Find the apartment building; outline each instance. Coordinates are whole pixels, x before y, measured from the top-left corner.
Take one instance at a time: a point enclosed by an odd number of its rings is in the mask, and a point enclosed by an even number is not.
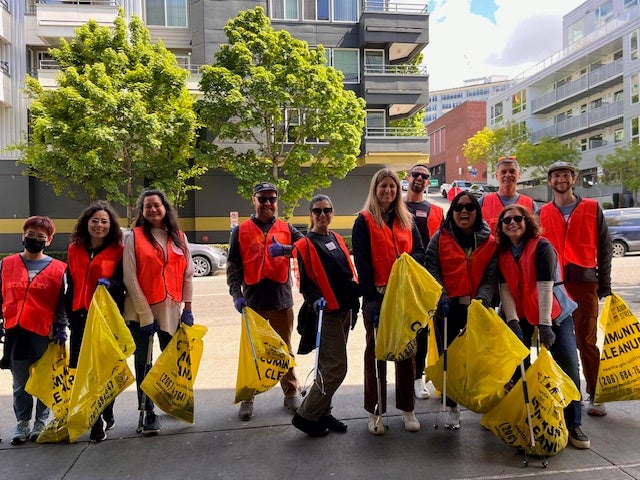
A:
[[[93,19],[104,25],[111,25],[121,6],[128,16],[139,15],[148,27],[154,40],[161,39],[191,74],[187,84],[194,95],[198,96],[199,66],[212,62],[219,46],[227,41],[223,29],[228,19],[236,16],[239,11],[261,6],[270,18],[274,29],[287,29],[293,36],[308,42],[311,47],[322,44],[328,52],[328,62],[345,74],[344,85],[366,101],[367,119],[357,168],[324,192],[333,198],[338,213],[334,222],[336,229],[350,232],[354,216],[364,203],[372,173],[383,166],[390,166],[401,170],[415,163],[428,161],[427,137],[389,126],[392,120],[409,117],[424,107],[428,100],[428,75],[425,67],[409,67],[408,63],[427,45],[429,16],[425,5],[391,0],[20,0],[0,0],[0,189],[6,201],[0,204],[0,252],[19,249],[19,234],[24,218],[34,214],[48,215],[55,219],[59,232],[54,248],[65,246],[76,216],[85,205],[81,202],[55,196],[50,188],[36,180],[22,175],[22,168],[16,165],[17,152],[5,150],[6,146],[19,142],[27,130],[28,104],[21,90],[26,73],[36,76],[43,85],[54,89],[57,67],[48,54],[48,48],[56,46],[61,38],[73,39],[75,28]],[[252,212],[251,203],[237,195],[237,182],[222,171],[210,171],[199,182],[203,189],[194,193],[180,213],[182,225],[193,241],[227,242],[231,212],[237,212],[241,220]],[[295,212],[294,223],[307,224],[305,204]]]
[[[640,68],[639,47],[640,25],[640,0],[588,0],[563,17],[563,49],[519,76],[507,90],[491,97],[487,102],[486,122],[489,127],[498,127],[509,121],[521,123],[531,130],[534,143],[545,137],[556,137],[565,143],[574,145],[581,153],[578,194],[596,198],[603,202],[611,202],[614,194],[621,192],[621,186],[606,186],[597,180],[600,170],[596,159],[612,153],[615,148],[640,139]],[[541,186],[533,193],[534,199],[547,197],[546,187]],[[522,178],[523,183],[535,184],[534,179],[525,172]]]

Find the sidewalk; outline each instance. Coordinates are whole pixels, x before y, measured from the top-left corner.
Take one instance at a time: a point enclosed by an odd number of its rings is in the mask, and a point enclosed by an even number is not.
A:
[[[461,431],[449,431],[443,428],[445,417],[438,398],[416,401],[416,413],[422,424],[421,432],[411,433],[403,429],[399,411],[394,408],[393,384],[388,385],[389,412],[385,419],[389,428],[384,436],[373,436],[366,431],[367,415],[363,408],[363,371],[364,329],[360,320],[349,341],[349,374],[334,398],[334,415],[349,425],[347,434],[332,433],[326,438],[312,439],[290,426],[291,416],[282,405],[282,395],[279,386],[257,397],[253,419],[248,422],[238,421],[238,407],[233,405],[241,317],[234,309],[227,291],[224,274],[196,279],[194,305],[195,321],[208,327],[203,358],[196,384],[196,424],[190,425],[163,415],[162,430],[157,437],[143,438],[135,432],[138,417],[134,388],[130,387],[117,399],[115,409],[116,427],[108,432],[108,439],[100,444],[89,444],[87,433],[74,444],[41,445],[33,443],[12,447],[9,440],[16,422],[12,411],[10,371],[0,371],[0,479],[14,480],[95,479],[232,479],[249,478],[272,479],[366,479],[391,478],[484,479],[526,478],[599,479],[640,479],[640,402],[620,402],[607,405],[609,414],[603,418],[583,417],[583,429],[591,439],[591,450],[577,450],[569,446],[558,455],[549,459],[549,467],[544,470],[539,459],[530,459],[528,468],[523,467],[523,455],[509,448],[479,425],[480,415],[463,410]],[[616,291],[628,301],[636,315],[640,314],[640,294],[637,287],[640,267],[635,265],[633,277],[625,272]],[[296,357],[298,377],[303,384],[313,365],[314,355]],[[640,256],[632,262],[640,265]],[[294,349],[298,342],[297,334],[294,338]]]

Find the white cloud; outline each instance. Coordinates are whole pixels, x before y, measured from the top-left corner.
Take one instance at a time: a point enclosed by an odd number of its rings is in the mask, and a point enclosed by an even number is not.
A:
[[[470,12],[470,0],[437,0],[430,3],[429,44],[423,51],[424,61],[430,76],[430,90],[437,90],[465,85],[465,80],[493,75],[507,75],[512,78],[562,49],[562,16],[582,4],[585,0],[539,0],[535,2],[525,2],[521,0],[496,0],[495,24],[487,18]]]

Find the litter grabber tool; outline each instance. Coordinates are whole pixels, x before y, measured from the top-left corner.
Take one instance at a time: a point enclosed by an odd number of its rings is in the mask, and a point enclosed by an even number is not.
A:
[[[525,406],[527,415],[527,420],[529,428],[530,439],[531,443],[531,450],[535,452],[536,450],[536,441],[533,428],[531,411],[530,402],[527,385],[525,371],[524,361],[520,363],[520,369],[523,389]],[[526,467],[528,466],[528,456],[527,451],[525,448],[523,465]],[[548,462],[542,453],[542,464],[543,468],[548,468]]]
[[[318,319],[316,337],[314,366],[312,371],[310,372],[305,381],[305,385],[301,392],[302,397],[306,396],[310,387],[306,386],[309,375],[313,374],[313,382],[317,387],[322,395],[325,395],[324,384],[322,373],[319,368],[319,358],[321,342],[321,336],[324,310],[326,306],[326,300],[322,297],[318,302]]]
[[[145,407],[147,396],[146,391],[142,390],[140,402],[139,407],[139,416],[138,425],[136,431],[137,433],[141,433],[143,429],[143,423],[144,419]],[[148,349],[146,361],[144,370],[146,375],[150,370],[152,366],[154,336],[154,335],[153,332],[149,337]]]
[[[246,314],[246,308],[243,306],[242,311],[243,319],[245,323],[245,327],[251,349],[252,354],[258,378],[258,380],[262,380],[257,356],[255,350],[254,343],[251,335],[251,331]]]
[[[378,429],[384,429],[385,427],[382,421],[382,410],[381,406],[382,402],[382,387],[379,366],[379,360],[374,357],[374,362],[376,382],[377,402],[374,408],[375,422],[374,427],[374,431],[378,432]],[[372,321],[374,328],[374,342],[377,344],[378,331],[380,315],[379,311],[375,311],[372,317]]]
[[[443,329],[443,381],[442,396],[441,413],[446,413],[446,405],[447,383],[447,359],[448,337],[448,326],[449,304],[444,302],[443,307],[444,326]],[[434,425],[434,429],[438,430],[439,424],[439,418]]]

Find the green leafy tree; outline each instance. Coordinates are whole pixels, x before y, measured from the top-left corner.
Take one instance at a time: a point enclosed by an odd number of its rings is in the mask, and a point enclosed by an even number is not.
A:
[[[342,178],[356,166],[365,116],[364,101],[351,92],[344,89],[342,73],[326,65],[324,47],[310,50],[307,43],[294,38],[285,30],[275,32],[261,7],[239,13],[224,26],[229,43],[221,46],[214,64],[202,67],[201,89],[204,96],[196,103],[201,122],[208,130],[208,142],[201,142],[201,151],[211,164],[224,170],[238,179],[240,195],[251,198],[253,184],[267,179],[277,184],[284,207],[280,214],[289,217],[301,198],[310,198],[315,190],[331,185],[331,177]]]
[[[599,155],[597,158],[598,163],[602,166],[604,174],[602,179],[605,184],[613,184],[620,183],[632,192],[635,205],[638,201],[638,192],[640,189],[640,144],[632,142],[622,147],[617,147],[614,152],[603,158]]]
[[[27,166],[25,174],[36,177],[52,186],[56,194],[75,198],[82,196],[91,201],[103,195],[109,200],[126,205],[129,225],[138,191],[145,187],[162,188],[178,206],[184,201],[187,191],[196,188],[191,180],[206,172],[206,165],[195,164],[192,158],[197,119],[193,107],[193,100],[186,86],[187,71],[179,67],[173,54],[160,42],[152,44],[149,31],[141,20],[134,16],[128,26],[122,8],[114,23],[115,28],[101,27],[93,20],[76,30],[76,38],[69,42],[61,39],[59,47],[49,50],[61,69],[56,78],[59,85],[56,89],[45,90],[36,79],[28,76],[26,80],[26,93],[31,99],[29,126],[31,134],[16,148],[22,152],[19,161]]]

